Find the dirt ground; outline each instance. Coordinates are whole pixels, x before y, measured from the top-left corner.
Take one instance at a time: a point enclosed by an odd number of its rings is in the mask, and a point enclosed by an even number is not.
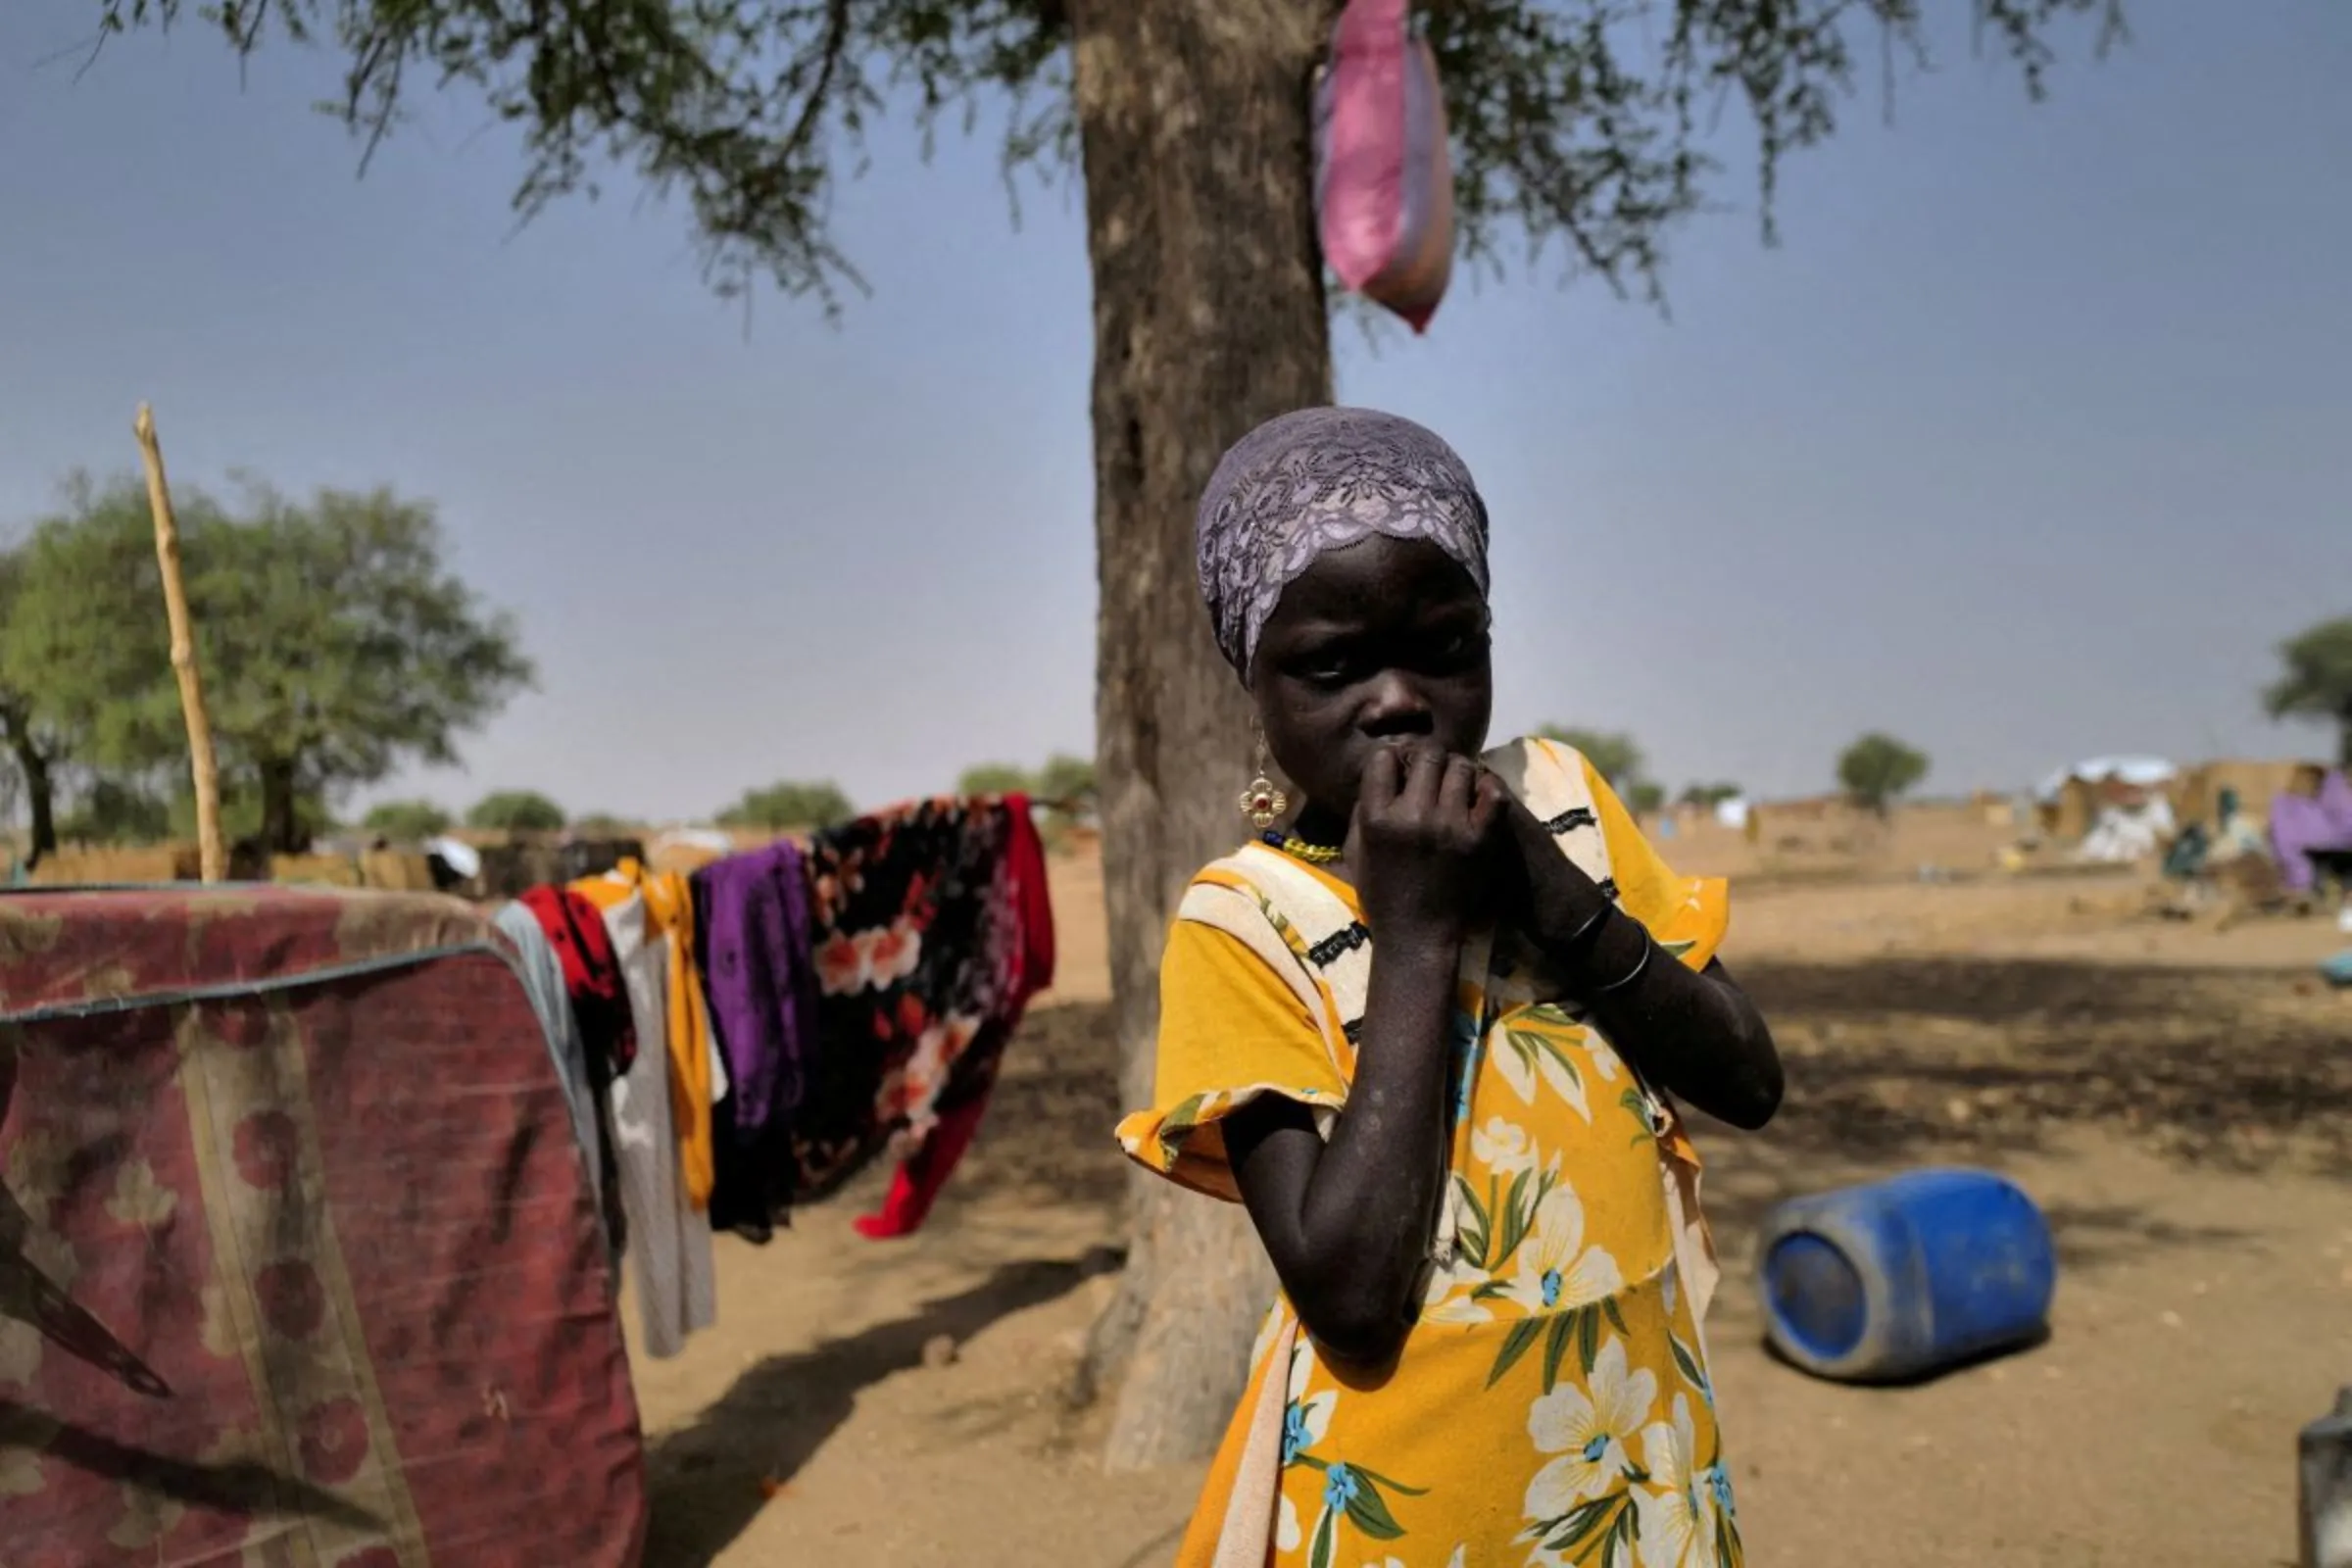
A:
[[[2082,876],[1746,889],[1727,957],[1772,1016],[1790,1066],[1787,1109],[1764,1136],[1710,1129],[1708,1201],[1728,1273],[1709,1330],[1752,1564],[2266,1566],[2293,1563],[2294,1437],[2352,1373],[2352,999],[2318,986],[2312,965],[2344,942],[2328,921],[2258,922],[2225,933],[2131,918],[2140,889],[2128,878]],[[651,1564],[745,1568],[1148,1568],[1167,1562],[1200,1478],[1198,1468],[1108,1476],[1094,1462],[1100,1416],[1066,1410],[1058,1396],[1116,1260],[1122,1173],[1108,1135],[1118,1104],[1100,1007],[1104,986],[1098,880],[1088,864],[1063,864],[1058,892],[1065,982],[1023,1031],[982,1139],[921,1236],[899,1244],[866,1243],[848,1223],[879,1197],[879,1175],[760,1248],[720,1240],[721,1323],[672,1362],[637,1362],[656,1506]],[[2048,1210],[2063,1255],[2053,1334],[2043,1347],[1916,1388],[1874,1392],[1816,1383],[1767,1358],[1750,1280],[1755,1220],[1780,1197],[1928,1162],[1983,1162],[2015,1175]]]

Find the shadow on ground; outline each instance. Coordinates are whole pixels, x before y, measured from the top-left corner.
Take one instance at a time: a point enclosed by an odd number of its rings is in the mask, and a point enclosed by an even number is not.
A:
[[[2352,1007],[2294,971],[2119,965],[2072,960],[1941,957],[1741,965],[1740,978],[1773,1022],[1788,1064],[1788,1093],[1780,1118],[1760,1137],[1708,1127],[1710,1215],[1732,1245],[1779,1198],[1913,1163],[1998,1163],[2006,1155],[2050,1152],[2062,1130],[2093,1126],[2169,1159],[2199,1167],[2257,1173],[2288,1161],[2339,1177],[2352,1176]],[[1121,1108],[1106,1008],[1069,1004],[1035,1013],[1017,1042],[960,1197],[1116,1202],[1125,1175],[1109,1135]],[[2110,1206],[2063,1215],[2070,1261],[2189,1241],[2157,1220]]]
[[[985,1123],[967,1164],[959,1169],[943,1202],[1003,1199],[1062,1203],[1119,1203],[1125,1196],[1127,1168],[1113,1138],[1122,1109],[1117,1080],[1116,1045],[1106,1004],[1073,1004],[1043,1008],[1030,1013],[1007,1053]]]
[[[647,1465],[653,1516],[645,1561],[656,1568],[696,1568],[710,1563],[746,1529],[765,1504],[768,1488],[788,1483],[851,1415],[859,1392],[891,1375],[921,1365],[926,1345],[941,1336],[959,1344],[1005,1317],[1055,1298],[1118,1265],[1117,1254],[1104,1252],[1070,1261],[1028,1261],[1005,1265],[973,1289],[926,1303],[918,1312],[799,1353],[774,1356],[752,1367],[691,1424],[669,1432],[648,1446]]]
[[[1753,1141],[1720,1130],[1711,1145],[1733,1138],[1792,1161],[1820,1158],[1873,1165],[1969,1159],[2046,1149],[2056,1129],[2093,1124],[2187,1164],[2259,1172],[2294,1152],[2334,1174],[2352,1176],[2352,1004],[2314,987],[2301,972],[1984,958],[1742,964],[1739,976],[1775,1026],[1788,1064],[1788,1096],[1773,1128]],[[1124,1173],[1110,1135],[1121,1108],[1107,1009],[1068,1004],[1035,1013],[1013,1049],[969,1172],[969,1193],[1117,1200]]]
[[[2316,1136],[2340,1162],[2352,1098],[2352,1010],[2297,974],[2236,969],[2132,968],[2076,962],[1938,959],[1854,965],[1760,965],[1741,977],[1783,1036],[1790,1063],[1790,1093],[1778,1137],[1887,1152],[1987,1142],[2031,1147],[2051,1126],[2087,1122],[2147,1139],[2162,1152],[2192,1163],[2259,1170],[2293,1137]]]
[[[1754,1137],[1706,1128],[1708,1212],[1729,1259],[1741,1256],[1764,1209],[1784,1197],[1918,1163],[2000,1163],[2006,1155],[2054,1152],[2063,1131],[2092,1124],[2168,1159],[2195,1166],[2255,1172],[2286,1164],[2352,1177],[2352,1008],[2292,973],[1981,958],[1743,964],[1740,975],[1773,1023],[1788,1064],[1788,1097],[1773,1128]],[[789,1479],[848,1417],[859,1389],[920,1362],[925,1343],[942,1334],[961,1340],[1003,1317],[1063,1295],[1106,1260],[1011,1265],[977,1288],[888,1325],[754,1367],[701,1420],[656,1444],[649,1460],[656,1500],[650,1564],[707,1564],[760,1509],[760,1478]],[[1110,1133],[1120,1110],[1114,1047],[1105,1006],[1074,1004],[1036,1011],[1009,1053],[986,1126],[934,1222],[950,1226],[965,1203],[1116,1203],[1126,1176]],[[2132,1204],[2054,1204],[2048,1211],[2069,1266],[2090,1266],[2132,1253],[2235,1240],[2228,1231],[2185,1228]]]
[[[1740,976],[1773,1023],[1788,1065],[1788,1098],[1773,1127],[1753,1139],[1719,1130],[1701,1140],[1723,1169],[1709,1188],[1709,1215],[1734,1250],[1768,1205],[1791,1194],[1912,1164],[1999,1163],[2008,1155],[2051,1152],[2060,1131],[2091,1126],[2179,1164],[2254,1173],[2290,1163],[2337,1177],[2352,1175],[2352,1011],[2294,972],[1945,957],[1835,964],[1748,964]],[[2122,1204],[2050,1211],[2065,1260],[2082,1265],[2133,1250],[2229,1239],[2188,1232]]]

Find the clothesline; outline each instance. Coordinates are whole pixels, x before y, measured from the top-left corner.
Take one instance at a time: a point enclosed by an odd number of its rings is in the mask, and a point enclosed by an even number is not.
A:
[[[533,888],[501,911],[566,1090],[616,1264],[624,1255],[638,1292],[647,1353],[665,1358],[715,1318],[714,1227],[762,1243],[793,1205],[827,1197],[884,1153],[900,1161],[885,1206],[856,1224],[873,1240],[914,1232],[976,1134],[1005,1048],[1030,999],[1052,982],[1054,939],[1043,846],[1027,796],[924,800],[713,861],[692,872],[654,871],[634,858],[564,885]]]

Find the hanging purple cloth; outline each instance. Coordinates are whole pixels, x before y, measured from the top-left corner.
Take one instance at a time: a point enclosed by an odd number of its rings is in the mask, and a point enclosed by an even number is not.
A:
[[[803,1100],[814,1035],[815,991],[807,878],[797,846],[780,840],[760,849],[721,859],[693,872],[691,879],[704,954],[705,996],[729,1073],[731,1121],[737,1138],[745,1145],[757,1144],[772,1123],[788,1123]]]
[[[2290,892],[2310,892],[2316,881],[2315,853],[2352,851],[2352,784],[2341,769],[2328,771],[2315,798],[2283,791],[2273,799],[2270,810],[2270,836],[2283,884]]]

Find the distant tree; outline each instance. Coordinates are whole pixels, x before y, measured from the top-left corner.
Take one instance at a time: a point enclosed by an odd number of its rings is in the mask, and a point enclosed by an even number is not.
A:
[[[609,840],[629,838],[637,832],[639,826],[610,811],[595,811],[574,819],[570,825],[574,835],[579,838]]]
[[[528,790],[511,790],[492,793],[475,804],[466,813],[467,825],[478,830],[512,832],[553,832],[565,827],[566,817],[561,806],[543,794]]]
[[[1728,801],[1740,799],[1744,793],[1740,786],[1728,782],[1694,783],[1687,787],[1679,797],[1681,804],[1710,810]]]
[[[986,763],[967,770],[958,781],[957,794],[968,797],[1021,793],[1049,808],[1049,826],[1058,831],[1093,816],[1097,792],[1095,763],[1091,760],[1056,754],[1034,773],[1007,763]]]
[[[1579,752],[1611,786],[1622,794],[1630,793],[1644,777],[1645,757],[1631,734],[1546,724],[1538,733],[1544,738],[1563,744]]]
[[[1100,797],[1094,760],[1066,755],[1055,755],[1042,767],[1035,786],[1035,795],[1050,805],[1048,827],[1058,837],[1077,824],[1095,820]]]
[[[2263,700],[2272,718],[2301,717],[2335,725],[2338,764],[2352,769],[2352,615],[2321,623],[2280,645],[2278,653],[2285,667],[2281,678],[2267,689]]]
[[[1048,760],[1038,775],[1036,790],[1040,796],[1051,800],[1080,803],[1090,808],[1097,793],[1096,765],[1093,760],[1057,753]]]
[[[740,801],[717,815],[718,825],[767,831],[827,828],[849,820],[857,814],[847,796],[833,783],[782,781],[764,788],[748,791]]]
[[[0,803],[5,803],[5,818],[13,821],[21,799],[28,814],[25,861],[27,868],[58,847],[55,769],[58,760],[51,741],[36,727],[31,707],[0,690],[0,745],[7,747],[7,757],[0,760]]]
[[[268,809],[262,786],[250,769],[230,766],[220,777],[220,817],[223,833],[230,844],[251,843],[269,853],[288,853],[267,841],[264,830]],[[295,842],[304,845],[334,828],[334,814],[321,791],[313,784],[298,789],[292,804]],[[184,841],[197,839],[198,831],[192,783],[174,773],[170,801],[171,837]]]
[[[322,491],[300,507],[257,486],[242,516],[232,516],[194,489],[175,496],[191,614],[225,794],[233,779],[248,782],[259,800],[258,835],[268,851],[301,850],[315,820],[303,805],[386,776],[402,761],[454,762],[456,735],[482,723],[533,678],[508,616],[484,612],[465,584],[445,570],[432,508],[380,490],[364,494]],[[123,772],[187,766],[151,526],[142,487],[127,478],[100,487],[81,480],[70,488],[66,513],[40,524],[21,549],[9,613],[0,629],[0,687],[14,700],[30,693],[34,735],[64,742],[78,762]]]
[[[1653,813],[1664,808],[1669,794],[1664,786],[1647,779],[1636,779],[1624,795],[1625,803],[1637,815]]]
[[[0,555],[0,734],[28,811],[28,866],[57,848],[59,797],[68,765],[93,751],[92,723],[100,709],[89,662],[74,640],[60,623],[82,619],[63,612],[82,601],[118,614],[126,612],[125,571],[136,573],[139,561],[104,563],[79,559],[61,561],[57,538],[38,532]],[[152,560],[152,535],[146,547]]]
[[[959,776],[956,792],[962,797],[994,796],[1031,792],[1035,785],[1030,773],[1014,765],[1004,763],[982,763],[967,769]]]
[[[365,494],[322,490],[300,508],[266,490],[256,492],[254,516],[228,533],[229,548],[207,552],[202,624],[208,694],[221,690],[214,729],[254,771],[261,786],[263,840],[273,850],[301,848],[298,803],[306,789],[321,794],[382,778],[403,760],[454,764],[458,734],[478,727],[535,679],[510,616],[483,609],[470,589],[443,566],[440,530],[432,507],[378,489]]]
[[[413,844],[444,833],[452,824],[451,814],[437,804],[422,800],[383,802],[368,810],[361,824],[367,831],[398,842]]]
[[[1856,804],[1884,814],[1893,802],[1926,777],[1931,763],[1927,756],[1897,739],[1879,731],[1863,735],[1842,753],[1838,763],[1838,778],[1846,795]]]
[[[126,478],[103,486],[77,474],[66,485],[58,512],[38,522],[0,562],[0,730],[25,781],[35,858],[57,842],[57,803],[70,778],[78,774],[89,791],[102,779],[116,788],[100,803],[84,799],[66,838],[134,832],[142,812],[122,789],[170,805],[174,787],[164,775],[176,771],[181,791],[193,789],[186,775],[185,734],[172,671],[152,525],[143,489]],[[198,599],[203,553],[232,524],[207,495],[188,489],[177,506],[192,602]],[[220,747],[223,817],[241,783],[238,755],[226,743]],[[201,610],[197,614],[200,657],[205,634]]]
[[[110,845],[151,844],[168,840],[192,841],[198,836],[192,781],[167,768],[143,773],[90,773],[56,824],[61,841]],[[220,804],[222,831],[230,843],[261,842],[265,807],[259,785],[250,773],[233,767],[221,776]],[[305,840],[330,828],[332,815],[323,800],[307,791],[295,800],[295,817]]]
[[[16,800],[21,796],[28,812],[27,867],[57,848],[56,804],[56,769],[61,760],[58,740],[40,724],[30,699],[0,686],[0,741],[8,750],[5,786],[9,802],[9,814],[13,819]]]

